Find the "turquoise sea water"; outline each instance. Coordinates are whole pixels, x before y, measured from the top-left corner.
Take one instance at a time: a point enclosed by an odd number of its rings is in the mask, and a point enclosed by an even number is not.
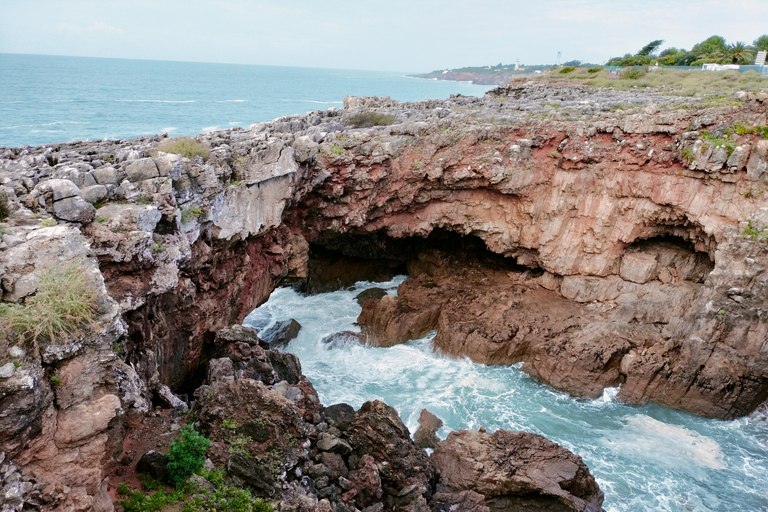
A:
[[[768,425],[763,417],[745,418],[727,422],[702,418],[656,405],[632,406],[615,401],[617,389],[609,390],[598,400],[579,400],[534,382],[518,367],[487,367],[464,359],[448,359],[432,353],[430,336],[390,348],[371,348],[354,344],[330,350],[321,341],[325,336],[345,330],[360,330],[353,326],[361,309],[353,297],[369,286],[380,286],[395,294],[402,277],[384,285],[361,282],[351,289],[305,297],[288,288],[277,289],[266,303],[251,313],[244,323],[264,327],[277,320],[296,319],[304,327],[286,349],[300,357],[304,373],[311,379],[325,405],[342,402],[358,407],[367,400],[380,399],[395,407],[413,434],[421,408],[428,408],[446,423],[437,434],[444,438],[450,430],[485,428],[531,431],[555,441],[583,457],[605,494],[604,508],[609,512],[751,512],[768,510]]]
[[[402,102],[447,97],[451,94],[483,95],[490,87],[464,83],[408,78],[404,73],[158,61],[4,54],[0,54],[0,146],[10,147],[82,140],[116,139],[168,132],[170,136],[191,135],[212,130],[241,127],[282,116],[335,107],[340,108],[345,95],[389,96]]]

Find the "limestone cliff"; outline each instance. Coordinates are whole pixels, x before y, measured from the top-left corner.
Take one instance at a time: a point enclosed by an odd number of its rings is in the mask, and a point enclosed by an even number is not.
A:
[[[765,196],[768,144],[755,128],[767,125],[764,94],[743,93],[715,104],[649,91],[621,92],[577,87],[536,84],[499,88],[481,99],[460,97],[408,104],[348,97],[343,111],[334,109],[196,137],[211,150],[206,160],[156,152],[162,137],[0,150],[0,190],[12,212],[4,222],[0,258],[3,301],[17,303],[34,294],[40,272],[71,260],[86,271],[99,295],[99,318],[86,333],[50,343],[20,342],[9,334],[0,346],[0,450],[26,471],[49,483],[49,506],[69,510],[88,510],[104,476],[101,467],[120,443],[121,430],[171,389],[183,395],[201,383],[215,331],[239,321],[285,278],[305,279],[310,242],[337,245],[360,256],[354,237],[425,237],[437,229],[480,238],[491,252],[510,258],[531,272],[465,274],[461,287],[473,296],[461,306],[431,300],[432,314],[419,316],[417,328],[438,328],[437,349],[493,365],[525,361],[523,369],[545,383],[580,396],[597,397],[605,386],[623,385],[618,398],[634,403],[653,401],[711,417],[732,418],[749,413],[768,396],[766,298],[768,204]],[[455,297],[458,284],[440,275],[445,256],[423,253],[403,291],[417,301],[436,286]],[[365,309],[382,322],[406,325],[408,308],[387,308],[385,303],[369,300]],[[465,286],[486,278],[486,290]],[[47,217],[60,224],[45,228]]]

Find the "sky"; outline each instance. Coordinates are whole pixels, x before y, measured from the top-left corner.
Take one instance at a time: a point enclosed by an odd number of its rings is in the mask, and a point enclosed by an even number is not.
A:
[[[525,0],[266,0],[0,0],[0,53],[19,53],[289,66],[415,72],[503,63],[554,64],[558,52],[562,52],[561,62],[573,60],[603,64],[610,57],[635,52],[651,40],[665,39],[665,46],[690,49],[694,44],[716,33],[731,43],[742,40],[748,43],[768,31],[768,0]]]

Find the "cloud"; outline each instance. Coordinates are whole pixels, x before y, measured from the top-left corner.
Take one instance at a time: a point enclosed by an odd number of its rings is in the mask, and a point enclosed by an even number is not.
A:
[[[124,35],[127,33],[123,30],[101,21],[94,21],[89,25],[76,25],[64,23],[60,23],[56,25],[56,29],[60,31],[72,32],[111,33],[120,35]]]

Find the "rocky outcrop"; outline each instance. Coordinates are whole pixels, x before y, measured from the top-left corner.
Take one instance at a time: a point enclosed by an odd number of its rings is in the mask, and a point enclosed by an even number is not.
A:
[[[556,444],[536,434],[499,430],[492,434],[482,431],[462,431],[450,433],[447,439],[438,444],[432,457],[435,466],[441,477],[440,487],[449,493],[473,492],[481,495],[490,510],[544,510],[598,512],[602,510],[603,494],[581,458]]]
[[[0,447],[27,474],[51,481],[54,508],[86,510],[101,487],[103,461],[118,447],[122,429],[147,410],[152,396],[167,396],[164,386],[183,399],[206,377],[208,361],[229,358],[233,370],[264,386],[271,372],[295,376],[294,363],[253,343],[216,341],[216,331],[236,323],[267,297],[279,282],[311,281],[309,245],[353,256],[389,260],[387,272],[409,263],[410,277],[397,296],[364,301],[366,335],[380,344],[394,344],[436,328],[435,345],[448,354],[465,355],[490,365],[524,361],[523,369],[541,381],[579,396],[597,396],[605,386],[622,385],[619,398],[637,404],[652,401],[712,417],[731,418],[749,413],[768,396],[765,343],[767,206],[765,204],[766,147],[755,127],[767,124],[763,94],[740,93],[738,107],[644,90],[629,92],[535,83],[501,87],[483,97],[398,104],[384,99],[347,100],[345,108],[283,119],[196,137],[211,150],[207,159],[157,153],[162,137],[0,150],[0,192],[12,212],[2,225],[0,278],[3,302],[22,304],[35,294],[44,269],[72,261],[86,274],[97,292],[99,311],[93,326],[81,326],[81,334],[20,342],[10,334],[0,344]],[[438,230],[477,237],[488,250],[517,266],[457,267],[463,282],[440,273],[440,256],[421,243]],[[315,275],[342,286],[359,268],[314,267]],[[380,471],[383,488],[394,502],[410,502]],[[225,391],[231,385],[228,362],[214,367]],[[372,469],[359,475],[360,482],[376,482]],[[362,116],[371,127],[351,129]],[[408,239],[420,241],[418,251],[408,250]]]

